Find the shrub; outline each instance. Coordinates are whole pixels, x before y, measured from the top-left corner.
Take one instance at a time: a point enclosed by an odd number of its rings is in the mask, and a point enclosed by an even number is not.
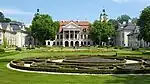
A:
[[[138,51],[140,49],[138,48],[132,48],[132,51]]]
[[[17,48],[14,50],[18,51],[22,51],[23,50],[19,47],[15,47]]]
[[[119,49],[119,47],[117,46],[115,46],[114,49]]]
[[[123,47],[119,47],[120,50],[125,48]]]
[[[1,48],[0,47],[0,52],[5,52],[5,50]]]
[[[33,47],[32,45],[31,49],[35,49],[34,45]]]

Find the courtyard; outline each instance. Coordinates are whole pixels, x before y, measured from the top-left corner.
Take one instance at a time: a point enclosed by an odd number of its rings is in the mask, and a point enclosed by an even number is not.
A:
[[[0,56],[0,80],[1,84],[15,84],[19,83],[24,84],[34,84],[32,83],[39,84],[45,84],[49,83],[56,84],[94,84],[100,83],[101,84],[113,84],[111,83],[118,84],[131,84],[135,83],[140,84],[149,84],[150,80],[150,75],[75,75],[51,74],[33,73],[22,72],[11,70],[6,67],[7,65],[11,60],[18,59],[26,58],[31,57],[51,57],[64,56],[71,55],[69,56],[80,55],[115,55],[117,50],[118,57],[119,56],[136,56],[143,57],[143,56],[148,58],[150,56],[148,55],[143,55],[141,51],[132,51],[128,49],[122,49],[122,50],[110,48],[109,49],[105,48],[96,48],[92,47],[88,48],[81,48],[77,49],[69,48],[63,48],[63,49],[55,47],[56,48],[41,48],[33,50],[29,50],[23,49],[24,50],[20,52],[18,51],[14,51],[11,49],[4,53],[1,53]],[[102,50],[98,52],[90,52],[85,50]],[[103,52],[107,50],[108,52]]]

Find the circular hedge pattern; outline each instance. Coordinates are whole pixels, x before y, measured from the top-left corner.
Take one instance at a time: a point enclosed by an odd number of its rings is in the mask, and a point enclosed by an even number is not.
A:
[[[27,58],[16,60],[11,61],[10,64],[11,67],[24,70],[36,71],[53,72],[70,73],[79,73],[96,74],[143,74],[150,73],[150,59],[146,58],[138,57],[131,57],[123,56],[125,57],[107,56],[95,55],[91,55],[89,56],[57,56],[49,57],[31,58]],[[130,61],[132,62],[127,62]]]

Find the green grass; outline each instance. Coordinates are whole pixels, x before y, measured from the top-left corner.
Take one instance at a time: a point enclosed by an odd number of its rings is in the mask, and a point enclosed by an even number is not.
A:
[[[42,49],[38,49],[36,50],[27,50],[19,52],[13,51],[15,52],[0,53],[0,84],[135,84],[149,84],[150,82],[150,76],[139,76],[119,75],[121,76],[113,75],[109,76],[105,75],[87,76],[82,76],[84,75],[79,76],[75,75],[59,75],[45,74],[33,73],[29,73],[19,72],[11,70],[6,67],[7,64],[10,60],[24,58],[29,57],[52,56],[69,55],[78,55],[99,54],[106,54],[110,55],[111,54],[116,54],[113,52],[109,52],[105,53],[99,52],[95,53],[85,52],[49,52]],[[119,54],[124,53],[128,54],[133,53],[131,54],[136,54],[140,55],[142,53],[138,52],[134,52],[121,50],[118,50],[118,52]]]

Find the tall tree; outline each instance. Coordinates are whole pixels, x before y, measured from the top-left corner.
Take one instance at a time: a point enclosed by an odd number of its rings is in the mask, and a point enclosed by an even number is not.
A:
[[[137,24],[138,20],[138,18],[136,17],[134,18],[132,18],[132,23]]]
[[[122,15],[117,18],[117,21],[121,23],[125,22],[123,21],[128,22],[129,19],[131,19],[130,16],[129,16],[125,14],[126,15]]]
[[[149,6],[145,8],[142,12],[138,21],[138,25],[140,26],[140,36],[139,34],[140,39],[142,39],[146,41],[146,42],[150,42],[150,6]]]
[[[97,44],[101,45],[102,42],[108,42],[109,39],[108,38],[113,36],[114,32],[115,34],[115,29],[113,25],[112,24],[112,23],[104,21],[102,21],[102,22],[97,20],[95,21],[94,22],[90,30],[90,35],[92,40]]]
[[[4,15],[1,11],[0,14],[0,22],[10,22],[12,20],[8,18],[7,17],[6,19]]]
[[[118,21],[114,19],[111,19],[107,22],[110,22],[114,27],[116,31],[118,28]]]
[[[43,44],[45,40],[51,39],[52,40],[56,39],[55,38],[56,33],[57,34],[59,27],[59,23],[52,20],[52,17],[46,14],[35,14],[35,18],[34,16],[31,27],[32,35],[32,36],[42,43]]]

